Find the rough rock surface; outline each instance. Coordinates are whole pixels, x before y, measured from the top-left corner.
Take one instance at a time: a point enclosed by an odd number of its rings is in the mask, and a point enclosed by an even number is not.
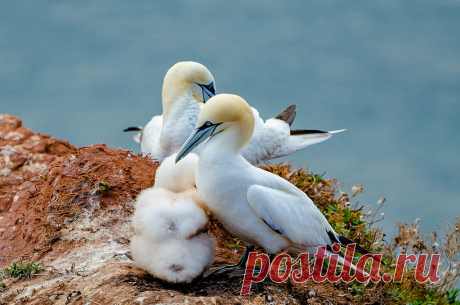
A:
[[[129,240],[133,233],[130,223],[134,200],[141,190],[153,186],[157,166],[147,159],[128,151],[113,149],[101,144],[76,149],[67,142],[34,132],[21,126],[21,120],[10,115],[0,115],[0,269],[20,259],[26,262],[33,261],[42,263],[46,269],[29,279],[3,279],[7,287],[0,294],[0,304],[180,304],[184,303],[197,304],[328,304],[337,303],[350,304],[349,296],[337,299],[337,295],[347,293],[344,288],[326,284],[316,284],[310,281],[301,285],[283,284],[274,284],[268,281],[254,285],[250,295],[240,297],[241,279],[215,278],[198,278],[189,284],[171,284],[160,281],[137,267],[125,254],[129,248]],[[236,263],[244,248],[241,242],[229,235],[212,216],[209,231],[216,237],[218,244],[215,262],[220,263]]]

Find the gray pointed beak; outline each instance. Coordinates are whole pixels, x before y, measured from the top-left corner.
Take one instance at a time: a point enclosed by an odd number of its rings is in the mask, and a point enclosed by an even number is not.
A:
[[[213,82],[212,84],[206,85],[198,84],[202,89],[203,98],[203,102],[205,103],[212,97],[216,95],[216,94]]]
[[[213,124],[210,126],[206,126],[204,125],[200,127],[195,129],[189,137],[181,148],[179,152],[176,157],[175,163],[179,162],[184,157],[200,144],[207,139],[212,136],[216,128],[216,127],[221,124]]]

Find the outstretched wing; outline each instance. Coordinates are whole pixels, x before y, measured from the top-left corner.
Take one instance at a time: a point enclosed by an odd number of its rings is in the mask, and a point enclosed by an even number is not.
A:
[[[329,245],[333,245],[327,232],[333,230],[325,218],[310,199],[301,191],[293,188],[288,190],[279,188],[273,188],[255,184],[249,187],[246,195],[248,203],[257,215],[271,228],[289,239],[295,243],[304,245],[308,247],[315,247]]]

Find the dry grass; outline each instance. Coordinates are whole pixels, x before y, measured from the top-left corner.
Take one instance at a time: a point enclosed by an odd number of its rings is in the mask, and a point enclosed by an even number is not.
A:
[[[460,258],[460,216],[454,224],[444,223],[439,225],[439,233],[421,233],[418,228],[418,219],[411,224],[397,223],[398,231],[397,235],[390,240],[386,240],[381,228],[377,226],[378,222],[384,218],[385,213],[381,211],[386,199],[381,198],[375,207],[364,215],[364,206],[359,204],[359,202],[351,203],[365,189],[361,184],[349,188],[333,179],[324,179],[322,175],[316,175],[308,172],[308,168],[293,169],[288,161],[263,168],[288,180],[306,193],[326,217],[336,232],[352,239],[365,248],[375,253],[383,253],[386,266],[381,266],[381,274],[387,272],[393,275],[398,254],[429,254],[440,254],[442,266],[438,272],[441,276],[441,280],[437,284],[427,283],[419,283],[414,280],[415,269],[413,265],[407,266],[401,283],[375,283],[362,284],[355,282],[348,284],[356,300],[363,304],[460,304],[455,299],[460,290],[453,288],[459,280],[460,274],[459,262]],[[439,235],[444,236],[439,240]]]

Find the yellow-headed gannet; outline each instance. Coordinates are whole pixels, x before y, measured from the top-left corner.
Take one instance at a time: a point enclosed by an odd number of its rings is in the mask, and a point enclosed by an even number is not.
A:
[[[199,103],[205,103],[211,97],[215,95],[215,82],[213,76],[205,66],[194,62],[179,62],[172,67],[165,76],[163,88],[163,116],[154,116],[144,128],[138,127],[129,127],[123,131],[142,131],[134,136],[134,140],[140,144],[142,153],[150,154],[153,159],[161,163],[164,158],[178,151],[194,128],[200,109]],[[286,156],[306,147],[322,142],[331,137],[333,133],[341,132],[342,130],[328,132],[317,130],[290,130],[290,126],[296,117],[297,105],[291,105],[277,116],[264,122],[256,109],[252,108],[255,122],[254,132],[249,142],[241,151],[241,155],[254,165],[259,166],[271,159]],[[193,152],[199,154],[200,147]]]
[[[194,131],[187,140],[176,157],[176,163],[193,150],[199,144],[208,139],[201,151],[196,170],[196,186],[206,205],[229,232],[243,241],[247,246],[245,254],[238,265],[231,266],[230,270],[244,267],[248,252],[256,245],[264,248],[272,256],[281,250],[315,254],[320,245],[330,247],[336,242],[344,246],[353,242],[335,232],[324,216],[306,194],[289,182],[278,176],[253,166],[239,154],[251,138],[255,123],[251,107],[239,95],[221,94],[212,98],[203,106]],[[370,253],[358,246],[356,250],[366,253]]]
[[[178,151],[194,128],[200,111],[200,107],[199,103],[204,103],[211,97],[215,95],[215,88],[214,79],[211,73],[204,65],[194,62],[179,62],[169,69],[164,79],[162,94],[163,114],[154,116],[148,124],[144,128],[134,127],[129,127],[123,131],[127,131],[140,130],[140,133],[134,136],[134,140],[140,144],[142,153],[150,154],[151,158],[161,163],[167,157],[178,152]]]

